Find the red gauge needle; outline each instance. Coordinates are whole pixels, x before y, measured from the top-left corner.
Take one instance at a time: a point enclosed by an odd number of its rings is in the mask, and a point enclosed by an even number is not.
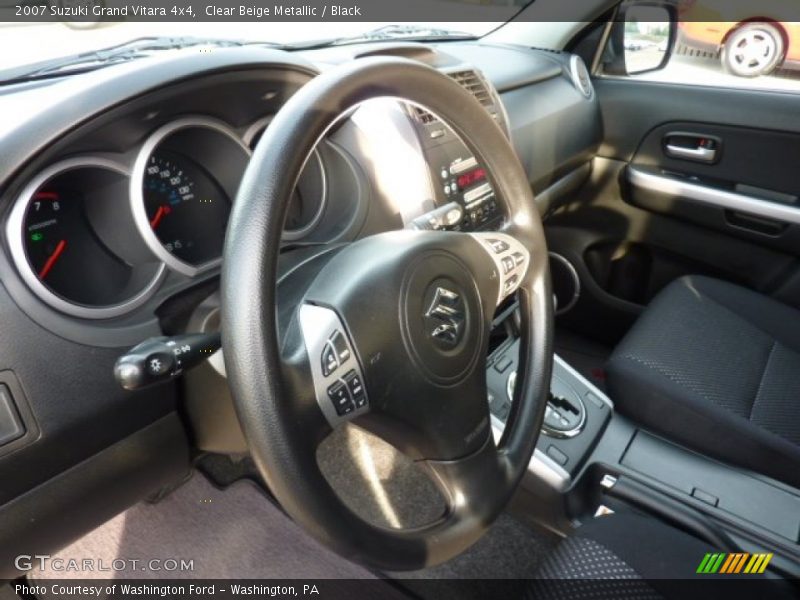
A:
[[[171,210],[169,206],[161,205],[151,220],[150,223],[152,229],[155,229],[159,224],[165,215],[169,214]]]
[[[43,280],[49,273],[52,269],[59,258],[63,253],[66,247],[66,240],[60,240],[54,251],[48,258],[38,275],[40,280]]]

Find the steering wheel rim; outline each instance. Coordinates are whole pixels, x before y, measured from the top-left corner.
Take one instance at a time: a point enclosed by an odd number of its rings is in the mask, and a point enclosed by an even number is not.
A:
[[[476,541],[505,507],[528,466],[540,431],[552,368],[552,303],[546,246],[541,222],[526,176],[506,137],[482,106],[458,84],[431,67],[407,59],[376,57],[353,61],[316,77],[286,102],[257,146],[244,177],[230,217],[224,252],[222,283],[222,330],[227,374],[238,415],[256,465],[276,498],[290,515],[313,536],[347,558],[384,570],[419,569],[449,560]],[[342,503],[316,465],[315,448],[331,430],[311,385],[312,372],[303,334],[296,318],[280,340],[276,325],[279,245],[289,199],[302,169],[313,148],[341,116],[368,99],[390,97],[417,104],[437,115],[455,131],[486,169],[499,202],[509,216],[499,235],[530,253],[518,285],[522,327],[520,366],[514,409],[498,448],[482,427],[471,440],[462,429],[437,445],[411,444],[445,494],[449,512],[433,523],[416,529],[389,530],[364,521]],[[482,274],[475,293],[462,279],[465,308],[475,325],[467,331],[483,351],[488,343],[479,333],[490,325],[493,308],[487,300],[502,287],[491,252],[470,234],[400,232],[367,238],[338,254],[310,286],[305,301],[323,306],[344,294],[331,290],[343,268],[384,255],[380,273],[405,273],[420,256],[443,256],[448,265],[462,264],[464,272]],[[336,306],[360,363],[373,412],[386,414],[365,419],[381,433],[383,424],[404,419],[397,411],[400,404],[378,380],[375,353],[360,351],[358,315]],[[483,385],[482,409],[488,424],[484,358],[464,368],[463,386]],[[439,396],[458,396],[461,388],[415,372],[415,376]],[[430,421],[431,410],[445,410],[432,402],[415,405]],[[385,351],[388,360],[403,353],[394,347]],[[420,418],[420,433],[420,440],[431,433]],[[475,393],[464,403],[478,407]],[[483,424],[475,407],[473,424]],[[352,304],[355,292],[340,302]],[[390,256],[392,248],[410,249]],[[359,285],[368,287],[362,272]],[[457,397],[446,407],[453,411]],[[400,446],[397,436],[389,442]]]

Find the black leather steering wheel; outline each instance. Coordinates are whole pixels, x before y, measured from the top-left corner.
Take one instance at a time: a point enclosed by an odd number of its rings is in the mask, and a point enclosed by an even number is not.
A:
[[[477,540],[506,505],[528,466],[540,431],[552,367],[552,298],[543,230],[526,175],[501,129],[471,95],[438,70],[406,59],[369,57],[327,71],[303,87],[280,110],[255,150],[234,204],[226,237],[222,283],[223,345],[229,382],[252,456],[272,492],[287,512],[311,534],[345,557],[385,570],[417,569],[449,560]],[[399,231],[368,237],[338,249],[304,286],[298,305],[289,307],[290,320],[278,332],[276,287],[280,239],[290,198],[303,165],[317,143],[340,117],[363,102],[377,97],[398,98],[423,107],[447,122],[485,168],[506,219],[500,231],[480,234],[437,231]],[[345,506],[321,474],[314,451],[335,426],[352,419],[421,463],[442,491],[449,509],[438,521],[416,529],[387,529],[368,523]],[[502,439],[494,444],[487,402],[486,363],[490,326],[496,305],[513,291],[519,294],[522,329],[521,357],[514,406]]]

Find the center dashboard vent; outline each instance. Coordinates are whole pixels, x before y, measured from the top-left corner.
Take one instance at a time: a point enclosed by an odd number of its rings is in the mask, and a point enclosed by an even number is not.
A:
[[[477,99],[479,103],[487,109],[494,118],[498,118],[495,103],[491,92],[483,78],[473,69],[457,71],[448,73],[448,76],[460,85]],[[417,119],[421,124],[426,125],[438,121],[434,115],[421,108],[414,106],[413,111]]]
[[[451,73],[449,76],[455,81],[469,92],[485,107],[492,107],[493,103],[492,98],[485,84],[480,78],[475,71],[469,70]]]

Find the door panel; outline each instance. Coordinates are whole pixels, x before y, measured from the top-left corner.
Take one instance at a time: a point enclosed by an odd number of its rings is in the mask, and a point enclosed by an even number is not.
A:
[[[800,161],[800,134],[697,122],[669,122],[652,129],[641,143],[626,174],[627,188],[623,190],[623,198],[639,207],[683,219],[767,246],[795,254],[800,253],[800,177],[796,174]]]
[[[595,160],[592,178],[574,200],[546,220],[550,249],[569,258],[582,278],[582,295],[574,309],[560,317],[560,322],[610,343],[617,341],[656,293],[675,278],[687,274],[703,274],[731,281],[800,307],[800,123],[800,95],[649,82],[632,79],[598,79],[595,84],[603,118],[604,141]]]

